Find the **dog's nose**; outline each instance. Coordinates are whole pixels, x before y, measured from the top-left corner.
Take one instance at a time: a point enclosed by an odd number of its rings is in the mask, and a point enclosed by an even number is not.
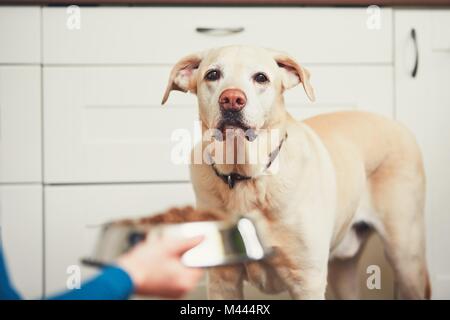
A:
[[[239,111],[243,108],[245,107],[247,101],[244,92],[238,89],[227,89],[222,92],[222,93],[219,98],[219,103],[220,107],[224,110],[235,111]]]

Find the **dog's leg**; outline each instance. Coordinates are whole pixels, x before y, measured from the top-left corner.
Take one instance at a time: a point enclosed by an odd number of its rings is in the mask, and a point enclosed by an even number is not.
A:
[[[323,268],[310,268],[306,269],[301,267],[297,269],[282,268],[278,270],[280,276],[283,277],[288,289],[288,291],[292,299],[299,300],[324,300],[327,282],[327,270],[326,266]]]
[[[229,266],[217,267],[213,268],[208,271],[208,299],[219,300],[219,299],[242,300],[243,298],[243,283],[245,272],[244,266],[239,265],[237,266]]]
[[[394,269],[395,279],[395,297],[398,299],[429,299],[431,295],[431,291],[424,253],[418,252],[413,248],[415,242],[414,237],[409,238],[412,243],[401,240],[392,235],[388,235],[385,240],[385,249],[388,260]],[[414,229],[414,226],[408,226],[408,228]]]
[[[317,257],[309,257],[304,254],[300,257],[286,251],[285,249],[275,248],[276,251],[270,263],[276,270],[278,274],[285,284],[291,297],[297,300],[301,300],[312,299],[321,300],[325,299],[325,294],[327,283],[327,259],[314,259]]]
[[[419,299],[430,298],[431,292],[426,264],[425,243],[424,198],[425,191],[423,177],[414,170],[406,171],[403,167],[399,168],[394,167],[395,170],[381,170],[372,179],[372,190],[375,207],[381,218],[384,230],[379,233],[384,242],[386,255],[393,268],[395,276],[395,294],[397,299]]]
[[[388,260],[394,269],[395,279],[394,288],[395,286],[395,297],[398,299],[429,299],[431,295],[430,285],[425,257],[425,253],[422,247],[423,243],[419,243],[421,237],[415,238],[421,228],[410,224],[406,229],[410,229],[408,238],[401,239],[395,234],[388,234],[384,236],[385,250]],[[398,232],[407,232],[404,230],[402,231],[398,230]]]
[[[292,279],[291,285],[288,285],[289,289],[288,290],[290,295],[292,299],[301,300],[324,300],[327,282],[327,270],[309,270],[301,269],[296,271],[292,270],[288,275],[288,279]]]

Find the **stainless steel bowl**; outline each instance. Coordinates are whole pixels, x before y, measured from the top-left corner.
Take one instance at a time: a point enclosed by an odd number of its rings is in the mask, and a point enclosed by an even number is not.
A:
[[[137,243],[143,240],[155,243],[158,238],[185,239],[201,235],[204,236],[204,240],[196,247],[186,252],[182,257],[182,262],[188,267],[212,267],[260,260],[270,254],[270,249],[266,247],[258,233],[256,225],[250,218],[242,217],[235,222],[216,221],[194,222],[171,224],[139,225],[131,223],[126,225],[112,223],[104,225],[93,256],[82,260],[85,264],[100,266],[111,264],[122,254],[128,251]]]

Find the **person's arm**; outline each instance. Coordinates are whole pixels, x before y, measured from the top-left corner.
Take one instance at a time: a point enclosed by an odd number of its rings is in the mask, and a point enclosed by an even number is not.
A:
[[[179,298],[195,287],[202,274],[201,270],[186,267],[181,263],[180,258],[183,253],[197,245],[202,241],[202,237],[186,240],[165,239],[151,244],[145,241],[141,243],[118,259],[116,266],[106,268],[95,278],[81,285],[81,289],[75,289],[49,298],[60,300],[113,300],[126,299],[134,293],[150,296],[156,296],[168,298]]]
[[[111,300],[128,299],[133,292],[138,294],[174,298],[180,297],[195,287],[202,273],[199,269],[186,268],[180,261],[181,254],[202,242],[202,237],[188,240],[167,240],[151,244],[144,242],[138,245],[119,259],[116,266],[106,268],[97,276],[81,285],[81,289],[74,289],[49,298],[53,300]],[[0,245],[0,299],[22,299],[10,283],[2,251]]]
[[[51,300],[127,300],[134,290],[133,282],[128,273],[119,267],[111,266],[112,267],[105,268],[99,275],[88,281],[82,284],[81,289],[74,289],[49,298]]]
[[[22,299],[22,298],[11,284],[9,280],[9,278],[5,262],[4,261],[3,253],[1,245],[0,246],[0,300],[18,300]]]
[[[105,269],[96,277],[82,285],[80,289],[75,289],[52,297],[49,299],[66,300],[82,300],[80,299],[98,300],[102,299],[107,300],[114,300],[127,299],[134,291],[133,283],[128,273],[119,267],[112,266]],[[10,282],[2,250],[0,245],[0,300],[18,300],[22,298],[13,287]]]
[[[112,266],[103,270],[98,276],[83,284],[80,289],[75,289],[52,297],[49,299],[66,300],[101,300],[114,300],[127,299],[134,291],[133,283],[128,273],[119,267]],[[22,298],[13,287],[10,282],[2,250],[0,245],[0,300],[18,300]]]

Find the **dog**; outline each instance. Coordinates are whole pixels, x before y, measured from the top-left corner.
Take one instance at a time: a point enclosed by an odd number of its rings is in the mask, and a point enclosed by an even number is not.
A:
[[[271,258],[239,265],[211,269],[208,274],[208,296],[212,299],[243,299],[243,282],[248,281],[265,293],[277,293],[287,290],[293,299],[324,299],[328,283],[338,299],[354,299],[358,297],[357,262],[368,236],[374,231],[379,234],[383,242],[387,258],[394,270],[396,299],[430,299],[431,292],[426,263],[424,213],[425,191],[425,175],[421,153],[414,137],[407,128],[396,121],[366,112],[344,111],[320,115],[301,121],[295,120],[285,109],[283,94],[285,90],[301,85],[309,99],[314,101],[315,95],[310,79],[310,73],[288,54],[274,50],[249,46],[228,46],[191,54],[181,59],[172,69],[162,103],[166,102],[172,89],[197,95],[200,120],[203,132],[214,130],[225,135],[216,140],[215,148],[203,141],[194,148],[193,155],[198,151],[211,155],[209,161],[191,164],[190,170],[197,208],[221,210],[231,217],[249,212],[262,221],[261,233],[275,253]],[[235,151],[236,147],[228,149],[220,145],[238,138],[225,134],[228,129],[250,131],[241,142],[246,150],[255,142],[254,136],[270,143],[265,159],[255,163],[243,162],[220,162],[213,158],[223,149]],[[275,159],[279,168],[271,174],[266,172]],[[269,138],[267,131],[279,131],[278,139]]]

